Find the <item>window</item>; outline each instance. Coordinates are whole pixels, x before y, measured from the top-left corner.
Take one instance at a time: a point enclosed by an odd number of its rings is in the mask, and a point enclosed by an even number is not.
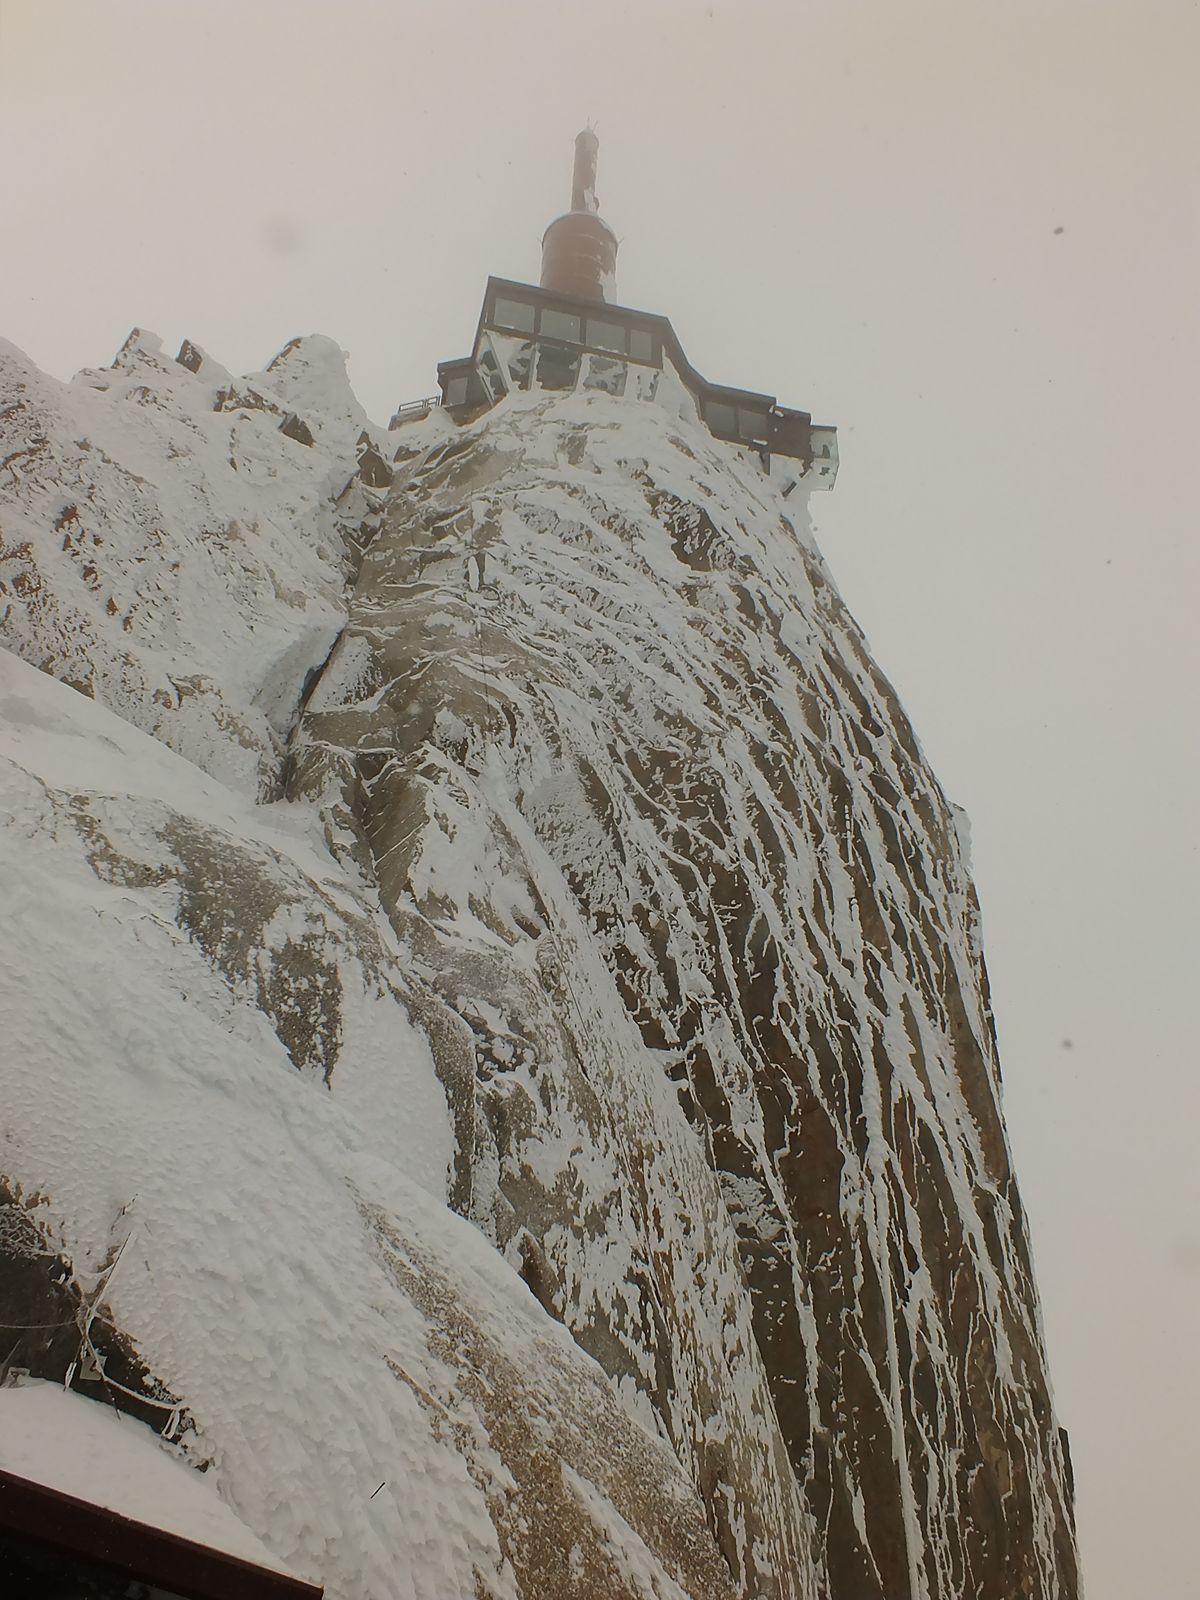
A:
[[[654,400],[660,375],[659,370],[636,367],[631,368],[632,382],[628,392],[634,397],[641,400]]]
[[[581,358],[579,352],[570,351],[553,344],[538,346],[537,381],[545,389],[573,389],[578,377]]]
[[[719,435],[732,437],[737,434],[737,415],[734,406],[714,401],[706,401],[704,408],[705,419],[711,431]]]
[[[467,374],[453,376],[447,380],[445,387],[444,402],[445,406],[456,406],[466,403],[469,379]]]
[[[628,331],[628,353],[635,360],[650,362],[654,359],[654,340],[650,330],[632,326]]]
[[[589,389],[597,389],[617,396],[624,395],[628,370],[625,363],[606,356],[592,355],[587,357],[582,386]]]
[[[532,363],[533,342],[515,335],[502,333],[493,330],[486,335],[486,344],[496,358],[502,372],[507,373],[510,388],[527,388]]]
[[[589,316],[587,320],[586,343],[604,349],[624,353],[626,346],[626,330],[622,325]]]
[[[497,325],[520,332],[533,333],[534,327],[535,309],[533,305],[497,296],[492,319]]]
[[[577,343],[581,341],[581,316],[549,308],[542,308],[540,330],[542,335]]]
[[[516,341],[506,340],[507,367],[512,386],[518,389],[528,389],[531,378],[534,347],[533,341]]]
[[[738,406],[738,436],[746,440],[755,440],[766,439],[768,421],[766,412],[751,410]]]
[[[490,398],[494,402],[500,400],[506,392],[506,385],[500,369],[500,365],[491,347],[486,342],[480,353],[478,369]]]

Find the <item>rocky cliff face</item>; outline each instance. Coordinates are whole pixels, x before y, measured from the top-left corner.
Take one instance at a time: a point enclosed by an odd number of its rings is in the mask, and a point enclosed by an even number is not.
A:
[[[752,458],[712,440],[686,406],[583,395],[518,397],[462,431],[437,414],[383,440],[356,409],[332,346],[303,340],[254,380],[234,380],[196,352],[174,364],[142,337],[108,370],[59,387],[9,357],[0,604],[11,658],[3,677],[9,864],[21,937],[4,974],[9,1130],[0,1161],[0,1323],[57,1322],[62,1332],[21,1342],[12,1363],[60,1379],[82,1352],[93,1389],[171,1433],[263,1540],[336,1596],[441,1596],[1060,1597],[1077,1593],[1064,1448],[1051,1413],[1024,1227],[1008,1159],[975,906],[958,825],[816,553],[798,495],[783,500]]]

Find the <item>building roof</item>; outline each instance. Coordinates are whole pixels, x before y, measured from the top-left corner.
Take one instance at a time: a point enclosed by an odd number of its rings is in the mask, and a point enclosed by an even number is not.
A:
[[[73,1566],[95,1567],[139,1581],[186,1600],[321,1600],[322,1589],[305,1581],[124,1516],[107,1508],[0,1470],[0,1540],[9,1544],[9,1553],[31,1545],[69,1560]]]

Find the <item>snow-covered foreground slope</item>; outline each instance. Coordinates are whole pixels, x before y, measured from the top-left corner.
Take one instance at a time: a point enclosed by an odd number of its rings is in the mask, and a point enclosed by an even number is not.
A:
[[[131,1408],[181,1437],[236,1514],[297,1572],[326,1583],[332,1597],[550,1595],[569,1566],[580,1594],[641,1596],[640,1580],[622,1583],[621,1560],[672,1594],[731,1595],[693,1490],[668,1452],[623,1413],[605,1380],[475,1229],[446,1206],[453,1129],[426,1035],[409,1017],[421,1008],[387,927],[312,839],[311,814],[290,807],[254,808],[86,699],[5,654],[0,659],[2,878],[14,938],[0,970],[0,1014],[4,1019],[4,1239],[16,1257],[2,1277],[6,1325],[63,1324],[57,1344],[42,1335],[18,1346],[12,1360],[58,1378],[93,1347],[111,1382],[146,1397]],[[605,1551],[618,1517],[634,1529],[620,1558]],[[94,1380],[79,1386],[100,1400],[131,1396]],[[132,1378],[120,1341],[129,1337],[145,1370]]]
[[[5,1122],[0,1150],[0,1324],[55,1326],[20,1338],[11,1362],[120,1404],[164,1431],[275,1555],[337,1596],[648,1597],[1068,1597],[1077,1593],[1066,1465],[1050,1406],[1021,1212],[1008,1163],[975,905],[953,817],[811,544],[803,507],[679,408],[592,395],[519,397],[462,431],[439,415],[399,432],[394,485],[327,341],[302,341],[253,381],[170,363],[141,335],[110,371],[58,386],[11,359],[0,491],[0,618],[15,650],[0,670],[0,846],[15,938],[0,976]],[[74,541],[86,509],[107,565],[90,587]],[[179,676],[201,687],[169,706],[156,691]]]

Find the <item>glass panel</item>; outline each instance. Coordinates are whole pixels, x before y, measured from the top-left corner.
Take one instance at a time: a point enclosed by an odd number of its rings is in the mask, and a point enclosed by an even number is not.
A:
[[[497,359],[491,348],[486,343],[480,354],[478,369],[491,399],[497,402],[506,392],[506,385]]]
[[[494,307],[492,321],[500,326],[523,332],[533,333],[534,329],[535,307],[529,304],[497,296]]]
[[[733,406],[713,401],[706,401],[704,409],[705,419],[710,429],[716,434],[726,436],[735,436],[737,432],[737,415]]]
[[[549,308],[543,308],[541,312],[540,331],[542,335],[578,343],[581,339],[581,316]]]
[[[624,352],[626,347],[626,330],[622,325],[589,316],[587,320],[586,343],[605,349]]]
[[[780,453],[799,458],[807,457],[810,452],[810,418],[804,413],[780,409],[771,419],[771,430],[770,437],[773,448]]]
[[[523,341],[519,344],[511,344],[507,358],[508,369],[513,388],[527,389],[530,383],[535,345],[530,341]]]
[[[738,433],[741,438],[749,440],[767,439],[767,417],[765,412],[750,410],[739,406],[738,411]]]
[[[533,345],[531,341],[519,338],[513,335],[490,332],[486,338],[502,370],[507,374],[511,387],[520,388],[527,387],[532,364]]]
[[[657,369],[633,367],[632,372],[632,386],[628,392],[635,398],[652,402],[655,396],[660,374]]]
[[[469,377],[465,374],[451,377],[446,384],[444,402],[446,406],[456,406],[466,402]]]
[[[538,347],[537,375],[540,386],[549,389],[568,389],[574,387],[578,377],[581,357],[579,352],[553,344]]]
[[[632,358],[645,361],[652,361],[654,357],[654,343],[652,334],[648,329],[632,327],[628,330],[629,345],[627,350]]]
[[[623,395],[625,391],[628,368],[624,362],[615,360],[609,357],[593,355],[588,358],[583,380],[583,388],[596,389],[618,396]]]

